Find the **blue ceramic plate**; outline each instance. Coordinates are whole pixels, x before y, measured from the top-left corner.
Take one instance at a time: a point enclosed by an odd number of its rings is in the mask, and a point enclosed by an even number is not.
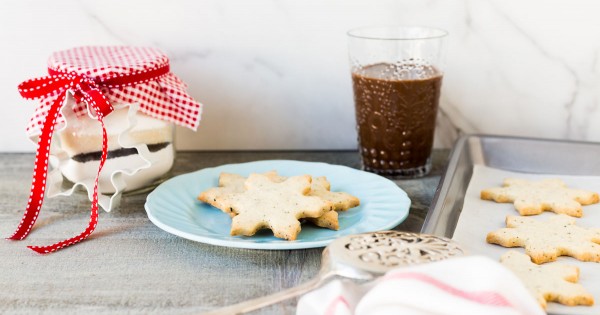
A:
[[[392,229],[407,217],[411,203],[405,192],[390,180],[377,175],[342,166],[322,163],[281,160],[267,160],[246,163],[225,165],[213,168],[209,168],[175,177],[159,185],[147,198],[145,208],[149,218],[156,226],[172,234],[195,241],[221,246],[244,248],[278,250],[323,247],[338,237],[346,235]],[[288,241],[275,238],[269,230],[264,230],[251,237],[231,236],[229,232],[231,221],[229,215],[209,205],[197,200],[197,194],[209,188],[218,185],[218,177],[221,172],[235,173],[246,176],[252,173],[260,173],[273,170],[284,176],[307,174],[314,176],[326,176],[331,184],[331,191],[343,191],[359,197],[361,205],[339,214],[340,229],[336,231],[304,224],[296,241]]]

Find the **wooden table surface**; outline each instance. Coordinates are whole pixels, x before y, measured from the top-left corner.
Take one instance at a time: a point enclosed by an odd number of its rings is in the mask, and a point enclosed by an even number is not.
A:
[[[322,249],[272,251],[239,249],[213,246],[186,240],[162,231],[149,221],[143,208],[146,194],[124,196],[120,209],[101,213],[96,231],[87,241],[49,255],[39,255],[27,249],[26,245],[47,245],[72,236],[84,230],[89,216],[89,201],[81,193],[68,198],[62,197],[46,199],[37,223],[29,237],[23,241],[3,241],[0,248],[0,313],[21,314],[194,314],[279,291],[306,281],[317,273]],[[223,164],[269,159],[285,159],[326,162],[360,168],[357,152],[321,151],[285,152],[271,151],[267,152],[178,152],[171,176]],[[0,232],[4,238],[11,234],[19,222],[28,198],[34,155],[30,154],[16,154],[2,153],[0,158]],[[395,181],[411,198],[412,204],[408,218],[395,229],[419,232],[448,157],[448,150],[435,150],[433,158],[434,167],[430,175],[420,179]],[[253,313],[258,314],[294,314],[296,301],[290,300]]]

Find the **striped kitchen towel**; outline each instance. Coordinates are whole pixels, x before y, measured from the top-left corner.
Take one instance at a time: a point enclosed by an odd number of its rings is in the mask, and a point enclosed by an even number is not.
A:
[[[322,287],[303,296],[298,303],[297,315],[381,315],[402,314],[417,315],[475,314],[498,315],[541,315],[545,314],[537,302],[516,276],[500,264],[488,258],[477,256],[468,256],[431,263],[395,269],[374,281],[364,284],[357,284],[349,280],[335,280]]]

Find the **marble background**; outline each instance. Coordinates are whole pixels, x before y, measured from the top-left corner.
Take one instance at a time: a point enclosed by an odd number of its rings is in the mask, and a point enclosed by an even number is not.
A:
[[[33,112],[33,103],[22,100],[15,89],[22,80],[44,74],[46,58],[52,51],[80,45],[153,45],[169,53],[172,60],[172,70],[190,84],[190,93],[205,105],[201,126],[196,134],[180,128],[177,132],[178,149],[351,149],[357,146],[345,34],[348,29],[369,24],[411,24],[437,26],[450,32],[447,42],[447,65],[436,140],[437,147],[450,147],[460,133],[483,133],[600,141],[600,112],[597,107],[600,96],[600,2],[592,0],[501,0],[398,0],[280,0],[181,0],[171,1],[127,0],[80,1],[76,0],[8,0],[2,2],[0,13],[0,99],[0,151],[31,151],[36,147],[26,139],[24,131],[28,117]]]

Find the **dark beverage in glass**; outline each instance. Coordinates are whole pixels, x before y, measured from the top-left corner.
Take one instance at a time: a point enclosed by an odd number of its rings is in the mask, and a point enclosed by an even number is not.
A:
[[[403,176],[406,169],[424,173],[428,172],[429,161],[433,144],[436,118],[442,79],[442,74],[431,66],[420,67],[414,64],[400,65],[382,63],[363,67],[352,74],[358,136],[361,145],[360,152],[364,170],[391,176]]]
[[[443,75],[441,62],[442,40],[446,34],[443,30],[421,27],[386,27],[361,28],[349,32],[349,49],[355,105],[359,149],[363,168],[368,171],[395,178],[409,178],[423,176],[429,172],[431,167],[431,155],[433,144],[437,112]]]

